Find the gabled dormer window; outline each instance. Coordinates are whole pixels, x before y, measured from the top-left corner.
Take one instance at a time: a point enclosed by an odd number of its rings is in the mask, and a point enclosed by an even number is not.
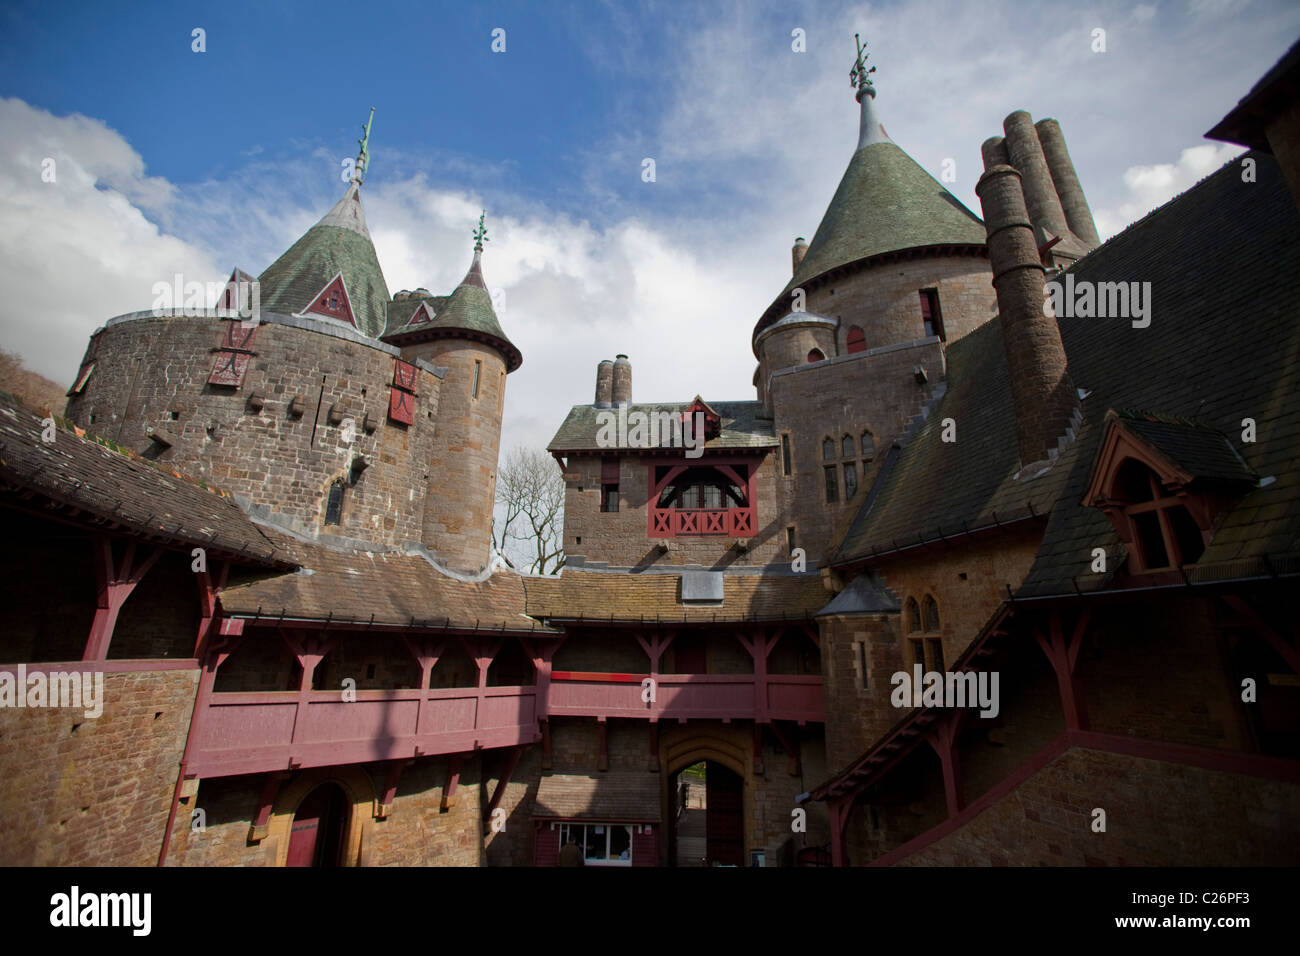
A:
[[[1167,571],[1198,563],[1211,541],[1216,527],[1235,499],[1258,483],[1252,471],[1221,432],[1195,423],[1154,414],[1110,411],[1107,416],[1106,429],[1083,504],[1103,510],[1128,551],[1128,574],[1140,574]]]

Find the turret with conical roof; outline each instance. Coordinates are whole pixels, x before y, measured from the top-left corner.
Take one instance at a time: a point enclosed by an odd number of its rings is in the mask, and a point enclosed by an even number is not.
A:
[[[421,359],[446,370],[439,392],[434,456],[425,503],[423,540],[432,547],[438,559],[457,571],[476,573],[487,567],[490,554],[492,517],[506,377],[523,363],[521,353],[503,333],[484,280],[481,263],[486,231],[482,214],[474,234],[474,252],[470,269],[448,298],[408,298],[390,303],[385,341],[400,348],[406,361]]]
[[[941,282],[948,273],[971,272],[969,256],[985,256],[985,232],[981,220],[890,139],[878,117],[870,74],[876,69],[865,65],[866,51],[859,40],[858,60],[850,74],[860,108],[859,138],[854,153],[810,243],[796,255],[793,277],[756,324],[753,335],[756,352],[760,334],[793,312],[806,311],[837,317],[843,326],[859,325],[863,334],[854,340],[869,348],[925,337],[925,325],[917,293],[922,287]],[[963,264],[946,263],[933,270],[918,270],[917,281],[905,303],[894,290],[872,290],[873,295],[856,295],[857,279],[883,263],[924,258],[967,259]],[[949,331],[969,331],[954,310],[948,311]],[[843,329],[838,337],[840,351],[847,347]],[[987,261],[974,267],[987,274]]]
[[[348,188],[336,205],[259,276],[262,309],[267,311],[311,315],[350,324],[365,336],[378,337],[384,333],[389,292],[367,227],[359,189],[369,162],[369,127],[368,123]]]

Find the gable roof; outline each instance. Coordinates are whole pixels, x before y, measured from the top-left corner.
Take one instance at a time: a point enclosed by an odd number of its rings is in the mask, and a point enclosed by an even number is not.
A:
[[[259,276],[261,287],[261,306],[265,311],[299,314],[309,307],[325,286],[339,273],[343,275],[358,330],[367,336],[378,337],[384,332],[390,296],[365,222],[358,185],[353,183],[338,203]]]
[[[708,406],[720,416],[721,430],[720,436],[708,440],[705,445],[706,450],[765,448],[779,445],[772,419],[766,415],[761,401],[737,401],[733,402],[715,402]],[[597,443],[601,413],[619,415],[619,407],[598,408],[594,405],[578,405],[572,407],[546,449],[553,453],[585,451],[618,452],[632,452],[644,450],[608,448]],[[628,404],[626,413],[640,412],[652,415],[663,413],[678,418],[693,406],[694,401],[681,403]],[[660,435],[656,448],[669,448],[671,444]]]

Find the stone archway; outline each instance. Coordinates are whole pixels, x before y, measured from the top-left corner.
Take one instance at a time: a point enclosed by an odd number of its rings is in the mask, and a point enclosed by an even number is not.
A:
[[[292,826],[295,815],[306,799],[319,787],[325,784],[335,784],[342,793],[347,820],[340,838],[339,866],[361,866],[365,823],[373,817],[376,810],[376,796],[370,776],[360,766],[316,768],[300,772],[280,790],[275,801],[267,839],[274,840],[276,866],[287,866]]]
[[[740,812],[739,856],[747,859],[754,828],[753,730],[728,725],[696,726],[686,723],[662,732],[660,741],[661,793],[664,832],[669,837],[661,842],[661,864],[673,865],[676,794],[673,789],[678,775],[682,770],[700,762],[713,763],[740,779]]]

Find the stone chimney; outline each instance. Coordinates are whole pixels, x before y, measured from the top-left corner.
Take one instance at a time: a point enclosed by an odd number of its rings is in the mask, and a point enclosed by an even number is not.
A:
[[[630,404],[632,391],[632,370],[627,356],[623,354],[618,354],[613,365],[612,376],[612,402],[616,405]]]
[[[1101,244],[1090,209],[1071,160],[1058,122],[1051,118],[1040,120],[1035,126],[1043,153],[1070,230],[1091,249]]]
[[[1055,187],[1036,129],[1028,112],[1021,110],[1009,114],[1004,121],[1005,141],[1011,164],[1020,172],[1024,200],[1032,224],[1063,238],[1069,237],[1070,232],[1063,208]]]
[[[986,170],[976,186],[986,226],[989,254],[1016,416],[1019,454],[1022,467],[1047,460],[1069,427],[1078,404],[1075,390],[1068,374],[1066,357],[1056,320],[1045,306],[1044,268],[1040,260],[1019,170],[997,162]],[[984,155],[998,156],[994,141],[985,142]]]
[[[792,248],[792,274],[797,272],[808,250],[808,245],[803,237],[797,237]]]
[[[599,408],[608,408],[612,403],[614,361],[606,359],[598,362],[596,381],[595,406]]]

